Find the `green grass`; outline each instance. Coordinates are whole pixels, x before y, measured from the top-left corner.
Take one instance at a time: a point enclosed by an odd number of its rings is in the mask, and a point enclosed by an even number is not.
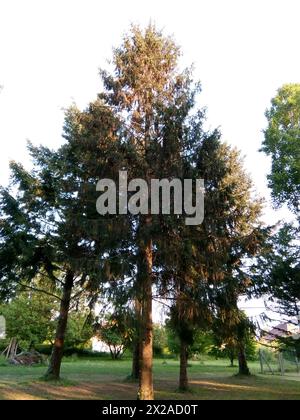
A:
[[[76,360],[66,359],[62,366],[62,380],[58,383],[50,383],[41,379],[46,369],[45,366],[28,367],[0,365],[0,399],[96,399],[100,400],[113,399],[136,399],[137,384],[125,379],[130,372],[131,360],[114,361],[94,358],[90,360],[80,359]],[[300,400],[300,375],[295,375],[294,380],[288,380],[288,377],[274,376],[263,376],[259,374],[259,367],[257,363],[249,364],[254,375],[248,378],[236,377],[237,369],[227,367],[227,360],[207,360],[199,362],[190,362],[189,372],[190,386],[190,391],[186,393],[177,392],[178,382],[179,361],[168,359],[166,363],[161,360],[155,360],[154,367],[155,389],[155,395],[157,399],[177,400],[182,399],[234,400],[247,399],[295,399]]]

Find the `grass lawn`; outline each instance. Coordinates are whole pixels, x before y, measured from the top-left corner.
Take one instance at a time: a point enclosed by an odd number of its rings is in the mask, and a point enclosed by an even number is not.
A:
[[[114,361],[102,359],[80,360],[74,361],[64,361],[62,368],[63,381],[58,384],[52,384],[39,380],[46,370],[46,366],[32,367],[0,366],[0,399],[96,399],[101,400],[112,399],[136,399],[137,384],[126,381],[126,377],[130,372],[131,360]],[[220,399],[224,400],[249,399],[295,399],[300,400],[300,375],[295,376],[294,380],[289,380],[285,377],[277,376],[263,376],[258,374],[259,368],[257,364],[250,364],[254,376],[247,378],[241,378],[234,376],[236,370],[226,366],[227,360],[209,360],[202,362],[192,362],[189,368],[190,392],[186,393],[180,393],[176,391],[179,366],[179,362],[174,360],[155,360],[154,370],[155,386],[155,399],[177,400],[182,399],[209,400]]]

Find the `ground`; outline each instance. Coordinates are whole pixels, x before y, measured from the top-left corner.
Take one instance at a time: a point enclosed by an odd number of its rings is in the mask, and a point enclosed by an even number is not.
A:
[[[33,367],[0,366],[0,399],[16,400],[21,399],[95,399],[101,400],[112,399],[136,399],[137,384],[125,379],[130,371],[131,360],[112,361],[100,359],[86,360],[69,360],[65,361],[62,366],[62,374],[63,380],[58,384],[53,384],[40,380],[46,368],[45,366]],[[255,363],[250,365],[254,375],[248,378],[240,378],[235,376],[236,368],[228,368],[226,360],[211,360],[191,362],[189,369],[190,385],[190,393],[180,393],[176,390],[179,365],[179,361],[171,360],[155,360],[154,370],[155,384],[155,395],[156,399],[176,400],[181,399],[206,399],[210,400],[219,399],[225,400],[250,399],[295,399],[300,400],[300,375],[285,377],[259,374],[259,366]]]

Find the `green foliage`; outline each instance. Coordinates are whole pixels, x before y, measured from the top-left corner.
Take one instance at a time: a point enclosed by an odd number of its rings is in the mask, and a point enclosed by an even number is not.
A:
[[[268,178],[274,203],[279,206],[286,203],[299,220],[300,190],[300,84],[286,84],[281,87],[271,102],[271,107],[267,110],[266,115],[268,122],[262,149],[272,160],[272,169]],[[299,229],[286,224],[269,239],[266,251],[262,254],[253,270],[260,288],[258,289],[261,294],[265,293],[271,296],[271,300],[278,300],[279,305],[275,305],[275,309],[286,316],[300,316],[300,293],[299,238]]]
[[[71,312],[69,316],[68,324],[65,337],[65,345],[66,349],[71,348],[75,348],[79,349],[90,348],[90,340],[94,334],[94,328],[92,324],[87,315],[87,314],[79,312]]]
[[[270,109],[267,110],[266,115],[268,122],[268,126],[265,132],[265,138],[261,150],[271,157],[272,161],[272,167],[271,172],[268,178],[274,201],[278,206],[286,202],[291,210],[298,214],[299,210],[300,198],[300,84],[288,84],[283,86],[278,90],[277,94],[272,100]]]
[[[129,322],[127,317],[122,314],[118,314],[117,316],[113,315],[107,315],[104,320],[96,325],[96,332],[100,340],[102,340],[109,348],[111,354],[111,358],[115,360],[121,358],[125,350],[129,347],[132,341],[134,333],[134,330]]]
[[[246,316],[244,312],[230,305],[228,307],[219,307],[218,317],[214,320],[212,332],[213,332],[212,338],[214,345],[209,354],[219,357],[228,357],[232,363],[237,358],[240,351],[244,351],[247,359],[250,360],[255,360],[257,355],[254,325],[250,321]]]
[[[194,329],[192,337],[192,341],[189,342],[188,349],[188,356],[194,358],[198,356],[208,354],[213,344],[212,334],[208,331],[203,331],[199,329]],[[174,355],[178,356],[180,352],[180,340],[177,329],[172,327],[172,323],[167,322],[166,333],[167,331],[167,342],[169,351]]]
[[[164,355],[166,350],[168,346],[167,331],[166,327],[163,325],[158,324],[154,324],[153,327],[153,351],[155,356],[160,356]]]
[[[176,330],[173,329],[171,325],[167,322],[167,328],[166,326],[167,336],[167,345],[170,352],[172,354],[176,356],[178,356],[180,352],[180,340]]]
[[[209,136],[206,135],[198,145],[197,149],[195,170],[193,175],[197,178],[203,178],[205,182],[205,217],[202,225],[193,228],[182,226],[173,229],[169,235],[164,238],[165,253],[162,257],[163,261],[162,282],[166,290],[170,290],[170,277],[173,285],[172,291],[176,301],[171,311],[171,319],[173,326],[181,340],[190,346],[195,341],[194,334],[199,330],[211,330],[217,313],[222,320],[221,311],[225,308],[228,313],[234,314],[237,309],[237,303],[239,295],[247,293],[251,286],[248,272],[244,265],[244,261],[258,255],[265,243],[265,239],[268,233],[260,224],[259,219],[261,212],[262,204],[261,200],[253,198],[251,181],[245,171],[238,151],[220,142],[219,133],[213,133]],[[202,135],[195,130],[198,140]],[[228,325],[229,320],[225,318],[224,324]],[[199,121],[197,130],[201,130],[201,125]],[[172,347],[176,347],[176,343],[172,343]]]
[[[236,346],[232,346],[229,344],[222,343],[221,346],[218,344],[214,344],[208,353],[208,354],[217,358],[228,358],[231,362],[238,358],[238,350]],[[248,361],[254,361],[258,359],[257,344],[256,340],[252,337],[248,337],[245,341],[245,354]],[[219,338],[215,338],[213,343],[220,343]]]
[[[299,336],[296,340],[296,337],[279,337],[277,341],[280,349],[290,353],[295,361],[295,357],[296,355],[299,360],[300,358],[300,340]]]
[[[209,332],[198,330],[197,330],[194,337],[194,341],[190,348],[190,352],[192,356],[194,356],[208,354],[213,344],[212,333],[208,331]]]
[[[300,313],[300,267],[299,260],[300,256],[299,241],[299,229],[294,227],[293,225],[285,224],[268,239],[266,248],[257,259],[256,263],[252,266],[252,275],[256,289],[256,294],[270,296],[271,308],[284,316],[299,317]]]
[[[53,339],[57,322],[57,315],[59,307],[59,302],[49,295],[36,291],[24,292],[19,293],[16,297],[9,302],[0,306],[0,313],[4,315],[6,320],[6,332],[8,340],[13,337],[17,338],[19,347],[24,350],[28,350],[31,348],[39,349],[45,343],[51,343]],[[84,348],[92,337],[94,332],[92,324],[88,319],[86,309],[82,309],[80,312],[70,311],[69,320],[65,340],[65,348]],[[50,354],[51,350],[51,345],[45,344],[44,352]]]
[[[172,330],[189,348],[190,352],[206,351],[210,339],[200,332],[211,328],[214,314],[227,298],[228,283],[233,291],[226,304],[227,308],[235,310],[238,296],[247,289],[247,276],[243,269],[243,261],[259,252],[263,234],[258,220],[261,209],[261,201],[252,197],[252,182],[245,172],[239,152],[222,143],[218,129],[210,132],[204,130],[205,111],[195,108],[197,95],[200,91],[200,83],[194,83],[190,68],[180,72],[178,65],[180,52],[174,41],[150,25],[144,30],[133,26],[119,48],[113,50],[112,73],[101,71],[103,90],[83,112],[73,105],[66,113],[64,128],[65,144],[56,151],[43,147],[28,146],[33,162],[33,171],[27,172],[21,164],[11,163],[12,182],[15,188],[1,189],[0,200],[0,290],[3,298],[9,299],[23,280],[28,284],[40,273],[52,281],[52,294],[60,299],[67,278],[72,280],[73,293],[87,291],[89,305],[96,303],[99,295],[108,291],[110,304],[115,298],[123,308],[135,299],[140,303],[139,320],[134,324],[117,316],[109,316],[99,326],[98,335],[110,348],[112,357],[118,358],[131,341],[132,330],[137,331],[142,345],[151,344],[151,287],[155,280],[157,291],[175,301],[171,312]],[[98,196],[96,186],[98,179],[107,178],[117,181],[120,170],[127,170],[129,178],[142,178],[149,184],[153,178],[203,179],[205,184],[205,219],[200,226],[187,226],[185,222],[186,215],[107,215],[99,217],[95,206]],[[66,341],[71,346],[82,346],[91,334],[86,325],[82,328],[82,319],[71,316]],[[157,329],[154,333],[156,352],[163,348],[163,333]],[[176,341],[174,337],[171,347],[175,351]]]
[[[53,298],[44,294],[33,292],[22,292],[19,294],[10,303],[0,305],[0,313],[5,316],[6,322],[6,330],[7,338],[17,338],[19,347],[22,349],[27,350],[45,341],[52,340],[55,328],[54,315],[57,308],[57,303],[53,302]]]

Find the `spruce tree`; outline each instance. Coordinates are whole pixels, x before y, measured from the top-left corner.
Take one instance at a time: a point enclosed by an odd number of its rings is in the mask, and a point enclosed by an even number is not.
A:
[[[128,152],[128,163],[126,167],[131,178],[143,178],[149,187],[153,178],[160,179],[162,174],[172,177],[172,158],[175,152],[179,157],[180,149],[180,139],[177,135],[172,138],[168,123],[172,129],[176,122],[176,116],[181,114],[187,102],[186,97],[189,93],[189,87],[190,81],[188,72],[180,73],[177,68],[179,50],[172,39],[165,37],[151,25],[144,31],[134,26],[130,34],[126,36],[120,48],[115,49],[113,58],[114,72],[110,75],[102,71],[105,90],[100,96],[109,105],[115,109],[126,128],[125,140]],[[160,228],[159,217],[153,217],[149,209],[148,214],[136,216],[134,224],[134,244],[137,261],[136,289],[141,308],[140,349],[140,383],[138,397],[142,399],[153,399],[152,354],[152,288],[154,281],[153,255],[156,237]],[[147,202],[150,208],[150,196]]]
[[[68,110],[65,121],[64,134],[66,142],[57,152],[44,147],[28,146],[33,162],[33,171],[27,172],[20,163],[11,162],[11,171],[12,187],[1,190],[1,245],[0,249],[1,261],[0,265],[1,291],[3,295],[9,296],[21,282],[30,287],[31,281],[38,275],[45,276],[53,281],[53,286],[60,298],[60,308],[56,334],[48,371],[46,377],[53,380],[59,378],[66,329],[71,299],[83,290],[89,291],[91,301],[97,297],[103,283],[114,275],[121,276],[126,270],[123,255],[122,241],[125,235],[126,223],[125,219],[100,218],[96,210],[97,193],[95,188],[100,173],[113,173],[118,125],[109,108],[100,101],[95,101],[82,113],[73,106]],[[121,257],[112,265],[117,250]]]

